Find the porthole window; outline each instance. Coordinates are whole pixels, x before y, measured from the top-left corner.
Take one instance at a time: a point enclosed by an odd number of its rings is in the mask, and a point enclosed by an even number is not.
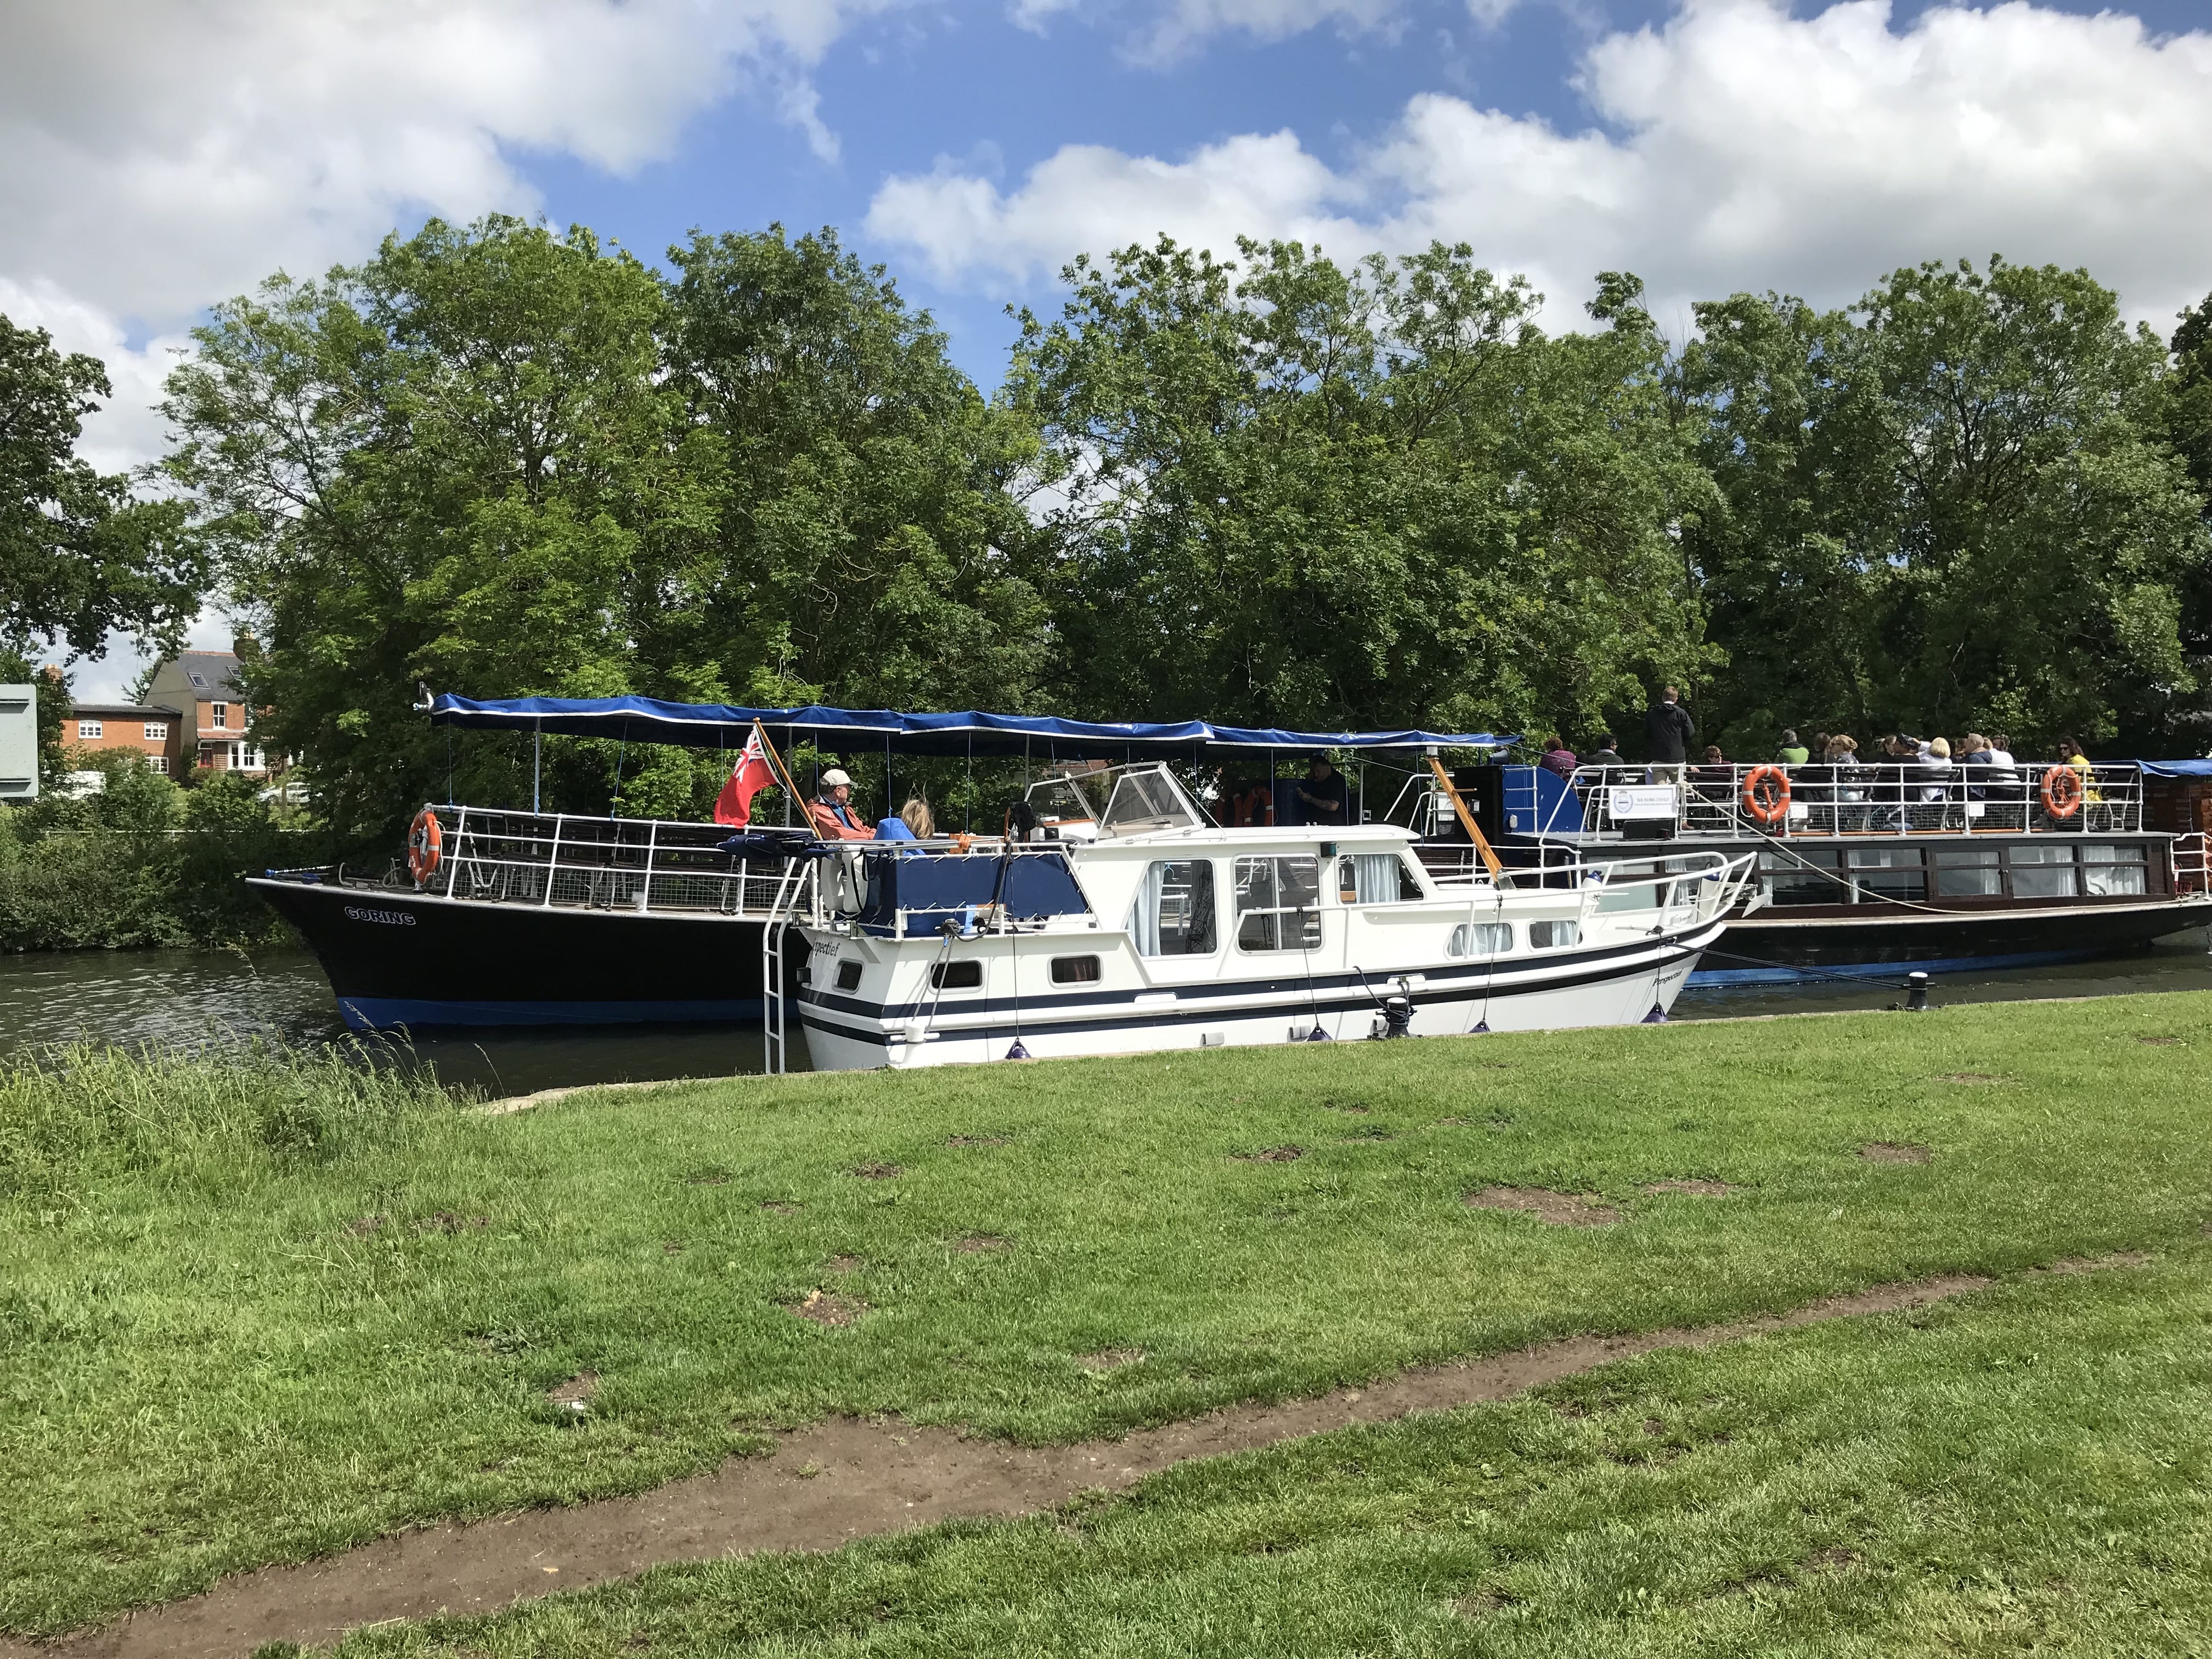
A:
[[[1051,981],[1056,984],[1096,983],[1101,979],[1101,959],[1094,955],[1053,957],[1050,966]]]
[[[979,988],[982,982],[982,963],[977,959],[935,963],[931,969],[931,985],[938,990]]]
[[[840,991],[851,991],[859,988],[862,974],[862,964],[854,959],[839,963],[836,984]]]

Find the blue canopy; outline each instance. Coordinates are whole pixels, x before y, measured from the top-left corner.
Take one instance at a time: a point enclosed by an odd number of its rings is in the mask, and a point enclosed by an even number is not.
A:
[[[2141,760],[2135,763],[2147,776],[2164,779],[2212,777],[2212,759],[2181,759],[2178,760]]]
[[[787,742],[803,738],[831,750],[992,756],[1029,754],[1037,758],[1113,758],[1264,750],[1504,748],[1518,739],[1489,733],[1442,733],[1422,731],[1316,732],[1224,726],[1201,720],[1151,723],[1095,723],[1054,717],[975,712],[917,714],[808,706],[784,709],[684,704],[639,696],[599,699],[526,698],[476,700],[441,693],[429,706],[433,724],[483,729],[529,731],[712,748],[738,748],[757,719]]]

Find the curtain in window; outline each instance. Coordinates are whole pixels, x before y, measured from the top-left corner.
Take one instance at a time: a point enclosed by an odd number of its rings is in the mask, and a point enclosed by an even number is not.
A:
[[[1140,955],[1152,957],[1162,954],[1159,923],[1162,896],[1170,866],[1166,862],[1153,862],[1148,866],[1133,904],[1127,926]]]

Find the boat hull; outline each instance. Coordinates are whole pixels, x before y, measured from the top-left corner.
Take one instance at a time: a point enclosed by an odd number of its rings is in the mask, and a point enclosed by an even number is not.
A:
[[[809,987],[798,993],[798,1011],[814,1069],[830,1070],[980,1063],[1008,1058],[1017,1040],[1029,1058],[1097,1056],[1224,1047],[1270,1046],[1310,1040],[1315,1029],[1334,1042],[1369,1037],[1377,1018],[1376,996],[1357,975],[1182,984],[1164,1005],[1158,991],[971,1001],[952,1009],[884,1008]],[[1609,949],[1431,965],[1413,975],[1411,1036],[1635,1024],[1670,1010],[1705,948],[1724,925],[1717,921],[1701,927]],[[927,1013],[921,1041],[915,1040],[917,1017]],[[1375,982],[1388,990],[1395,975]]]
[[[2200,898],[2160,898],[2138,903],[2096,902],[1966,913],[1917,914],[1886,911],[1875,917],[1801,915],[1770,908],[1731,921],[1689,982],[1698,988],[1789,983],[1835,977],[1893,980],[1906,970],[1942,973],[1996,969],[2089,959],[2142,949],[2159,939],[2212,922],[2212,903]]]
[[[654,1023],[747,1023],[759,1020],[763,1006],[763,923],[756,917],[631,913],[450,899],[392,888],[253,877],[247,884],[299,931],[328,975],[343,1018],[356,1030],[437,1026],[580,1025]]]

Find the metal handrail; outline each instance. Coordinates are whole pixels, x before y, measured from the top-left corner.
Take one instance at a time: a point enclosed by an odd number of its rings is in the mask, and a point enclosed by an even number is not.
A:
[[[1744,809],[1744,786],[1757,767],[1735,764],[1579,767],[1570,781],[1575,800],[1561,803],[1560,820],[1540,827],[1552,834],[1622,836],[1629,822],[1661,823],[1668,839],[1736,839],[1749,836],[1850,837],[1943,835],[2103,835],[2138,832],[2142,827],[2142,775],[2133,766],[2093,766],[2083,775],[2081,803],[2063,818],[2051,812],[2040,799],[2046,765],[2016,763],[2012,769],[1954,764],[1947,769],[1893,763],[1849,767],[1810,763],[1777,766],[1791,781],[1790,803],[1780,821],[1761,825]],[[1671,790],[1672,817],[1639,817],[1653,802],[1625,792]]]
[[[2178,896],[2185,894],[2212,895],[2212,846],[2208,846],[2208,837],[2203,832],[2191,832],[2176,837],[2168,848],[2171,863],[2172,890]]]

